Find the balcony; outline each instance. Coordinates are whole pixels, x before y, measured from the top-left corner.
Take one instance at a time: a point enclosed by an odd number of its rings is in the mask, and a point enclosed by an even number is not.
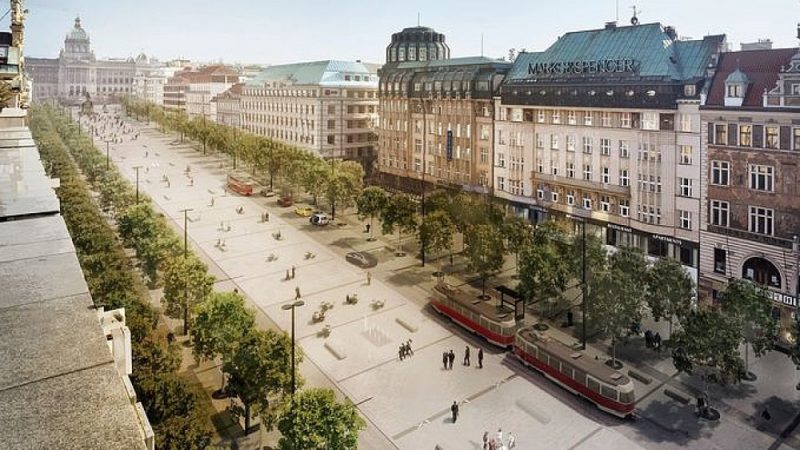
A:
[[[584,190],[605,193],[610,193],[617,196],[630,197],[630,186],[620,186],[611,184],[607,184],[562,176],[556,176],[549,174],[536,172],[532,175],[535,182],[547,182],[564,186],[569,186]]]
[[[784,248],[790,250],[792,249],[793,242],[791,239],[787,239],[771,236],[754,233],[744,230],[718,226],[708,224],[707,229],[709,232],[728,236],[732,237]]]

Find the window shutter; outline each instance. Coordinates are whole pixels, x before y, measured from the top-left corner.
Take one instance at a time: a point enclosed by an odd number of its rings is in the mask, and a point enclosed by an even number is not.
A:
[[[790,150],[791,140],[791,135],[792,131],[790,126],[780,126],[780,149],[786,150]]]
[[[728,144],[731,145],[737,145],[738,143],[738,125],[736,124],[729,124],[728,127]]]
[[[763,125],[753,125],[753,147],[759,148],[763,148],[764,134],[764,129]]]
[[[714,144],[714,123],[710,121],[707,125],[707,143],[710,144]]]

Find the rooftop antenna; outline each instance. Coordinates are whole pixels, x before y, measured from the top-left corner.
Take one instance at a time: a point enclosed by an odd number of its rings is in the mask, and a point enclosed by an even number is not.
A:
[[[418,11],[417,16],[417,26],[419,27],[421,22],[420,21],[420,14]]]
[[[485,34],[481,33],[481,57],[485,56],[484,55],[484,35]]]
[[[616,16],[615,21],[618,22],[619,22],[619,0],[616,0]]]
[[[635,5],[631,7],[633,11],[633,16],[631,19],[631,23],[634,27],[635,26],[639,25],[639,20],[637,16],[639,14],[643,11],[637,9]]]

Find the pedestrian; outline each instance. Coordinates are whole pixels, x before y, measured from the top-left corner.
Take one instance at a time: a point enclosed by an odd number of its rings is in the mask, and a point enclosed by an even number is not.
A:
[[[269,212],[265,212],[264,215],[265,220],[264,218],[265,223],[266,222],[269,222]]]
[[[516,438],[514,434],[510,433],[509,434],[509,438],[507,446],[508,449],[510,450],[516,447]]]
[[[497,450],[497,444],[495,440],[490,440],[489,443],[489,450]]]
[[[768,410],[767,406],[765,406],[763,411],[761,415],[761,418],[764,419],[765,422],[769,422],[771,419],[771,415],[769,411]]]
[[[503,439],[503,437],[502,428],[498,428],[498,430],[496,434],[496,440],[498,444],[498,445],[502,445]]]
[[[407,355],[412,355],[414,354],[412,348],[411,349],[411,344],[412,340],[410,338],[406,343],[406,351]]]
[[[286,272],[285,280],[289,280],[290,278],[290,272],[288,268]]]
[[[488,448],[488,431],[485,431],[483,435],[483,440],[482,438],[483,444],[483,450],[487,450]]]
[[[448,362],[448,353],[449,352],[445,351],[443,353],[443,358],[442,360],[444,369],[447,370]]]
[[[299,287],[296,287],[295,290],[296,296],[296,300],[301,298],[301,296]]]
[[[653,339],[654,339],[654,346],[656,350],[660,352],[661,342],[661,338],[659,333],[657,331],[656,333]]]
[[[369,271],[367,271],[366,276],[367,281],[367,285],[370,286],[371,284],[371,272]]]
[[[452,421],[454,423],[456,423],[459,411],[459,409],[458,405],[456,401],[454,401],[451,407]]]
[[[483,364],[482,365],[483,360],[483,353],[482,348],[479,348],[478,355],[478,368],[481,368],[482,370]]]
[[[451,349],[448,354],[448,369],[452,370],[453,363],[455,358],[455,355],[452,349]]]
[[[697,409],[696,412],[697,416],[700,417],[704,415],[706,404],[705,400],[703,396],[698,396],[696,400]]]
[[[371,225],[372,224],[366,224],[365,229],[366,227],[366,233],[368,234],[370,233]]]
[[[296,269],[294,265],[292,265],[291,270],[291,278],[294,279],[295,277],[295,271]]]
[[[652,348],[653,346],[653,335],[652,331],[648,329],[648,330],[645,331],[645,340],[646,348]]]
[[[405,354],[405,349],[404,344],[400,344],[399,349],[399,357],[400,361],[403,361]]]
[[[465,354],[463,362],[463,365],[468,366],[470,366],[470,351],[469,346],[466,346],[465,349]]]

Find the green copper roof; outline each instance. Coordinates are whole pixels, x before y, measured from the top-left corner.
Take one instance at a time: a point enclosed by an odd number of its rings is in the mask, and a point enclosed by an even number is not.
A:
[[[540,63],[616,60],[635,60],[637,65],[637,75],[641,77],[661,77],[676,80],[687,80],[704,76],[706,67],[712,54],[723,40],[725,36],[710,36],[701,40],[677,41],[670,38],[659,23],[566,33],[545,51],[536,53],[523,53],[519,55],[506,80],[525,79],[540,76],[528,74],[529,65]]]
[[[752,81],[748,78],[746,74],[742,72],[738,67],[736,70],[730,73],[726,79],[726,83],[731,84],[738,84],[749,85]]]
[[[511,66],[512,63],[481,56],[477,56],[475,57],[466,57],[445,59],[441,60],[419,61],[412,61],[399,63],[396,68],[401,69],[450,67],[457,66],[478,65],[499,64],[507,67]]]
[[[349,83],[374,83],[377,87],[377,65],[367,63],[344,61],[327,60],[272,66],[268,67],[246,83],[247,87],[261,87],[265,82],[274,81],[286,81],[296,85],[317,85]],[[351,76],[351,80],[345,80],[345,75],[373,75],[368,80],[357,82]]]

